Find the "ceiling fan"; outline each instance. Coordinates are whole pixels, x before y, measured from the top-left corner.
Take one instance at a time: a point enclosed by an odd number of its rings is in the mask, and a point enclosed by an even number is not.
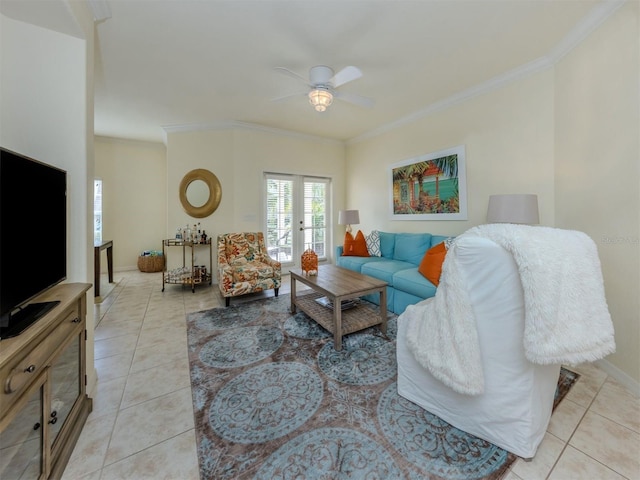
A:
[[[273,101],[281,101],[297,96],[304,95],[308,97],[310,102],[318,112],[324,112],[332,103],[334,98],[341,100],[360,106],[369,108],[373,106],[374,101],[370,98],[346,92],[338,91],[337,88],[362,76],[361,70],[354,66],[348,66],[335,73],[332,68],[324,65],[318,65],[310,68],[308,79],[284,67],[276,67],[276,70],[286,75],[301,81],[307,85],[308,90],[304,92],[300,92],[273,99]]]

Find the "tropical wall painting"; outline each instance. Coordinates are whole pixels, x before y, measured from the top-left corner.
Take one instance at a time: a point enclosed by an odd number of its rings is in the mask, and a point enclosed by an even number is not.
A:
[[[464,145],[420,156],[392,165],[390,169],[392,220],[467,220],[465,158]]]

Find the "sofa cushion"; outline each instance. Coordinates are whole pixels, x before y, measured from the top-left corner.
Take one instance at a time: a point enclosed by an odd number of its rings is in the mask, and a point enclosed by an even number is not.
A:
[[[354,239],[352,234],[348,232],[345,234],[345,238],[343,256],[352,256],[369,257],[366,242],[363,234],[359,229]]]
[[[362,272],[361,271],[362,266],[368,263],[380,261],[384,261],[385,259],[381,257],[369,257],[347,256],[340,256],[336,258],[336,265],[345,268],[358,272]]]
[[[447,251],[444,241],[427,250],[418,268],[418,272],[433,284],[438,286],[442,270],[442,265],[444,261]]]
[[[274,268],[267,264],[257,261],[252,261],[242,264],[235,264],[233,271],[233,278],[234,282],[254,282],[266,279],[272,279],[274,276]]]
[[[361,271],[362,274],[368,275],[387,282],[389,286],[393,286],[393,275],[402,270],[411,268],[415,269],[415,265],[407,262],[395,261],[391,261],[387,259],[383,259],[380,261],[372,262],[370,261],[362,266]],[[372,257],[377,258],[379,257]]]
[[[379,232],[381,256],[389,259],[393,258],[393,254],[395,245],[395,239],[396,233]]]
[[[421,296],[417,296],[406,292],[401,290],[394,290],[395,293],[393,303],[393,312],[399,315],[403,313],[408,306],[417,304],[420,302],[426,300]]]
[[[395,240],[395,245],[393,257],[394,260],[409,262],[415,266],[419,265],[425,253],[431,247],[431,234],[425,233],[397,233]]]
[[[430,246],[432,247],[437,245],[440,243],[450,239],[451,239],[455,238],[450,236],[436,235],[432,235],[431,242]]]
[[[394,287],[396,290],[400,290],[424,299],[434,296],[436,291],[436,286],[422,275],[418,271],[415,267],[397,272],[393,277]]]
[[[395,304],[395,294],[397,293],[395,289],[391,287],[386,287],[387,297],[387,311],[394,311],[393,308]],[[380,305],[380,301],[378,292],[373,294],[363,295],[362,298],[376,305]]]

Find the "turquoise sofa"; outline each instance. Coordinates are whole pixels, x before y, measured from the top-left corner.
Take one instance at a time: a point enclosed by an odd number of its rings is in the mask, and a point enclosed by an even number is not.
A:
[[[401,314],[408,306],[435,295],[436,286],[418,272],[418,267],[426,251],[450,237],[425,233],[395,233],[379,232],[381,256],[360,257],[354,256],[343,256],[343,246],[337,246],[336,251],[336,265],[370,276],[383,280],[388,283],[387,292],[387,309],[397,314]],[[362,297],[379,305],[379,294]]]

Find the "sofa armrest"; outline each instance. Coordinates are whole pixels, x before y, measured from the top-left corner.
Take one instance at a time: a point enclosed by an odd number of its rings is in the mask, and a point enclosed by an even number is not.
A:
[[[337,246],[335,250],[336,252],[336,258],[342,256],[343,254],[343,248],[345,248],[341,245],[339,246]]]

